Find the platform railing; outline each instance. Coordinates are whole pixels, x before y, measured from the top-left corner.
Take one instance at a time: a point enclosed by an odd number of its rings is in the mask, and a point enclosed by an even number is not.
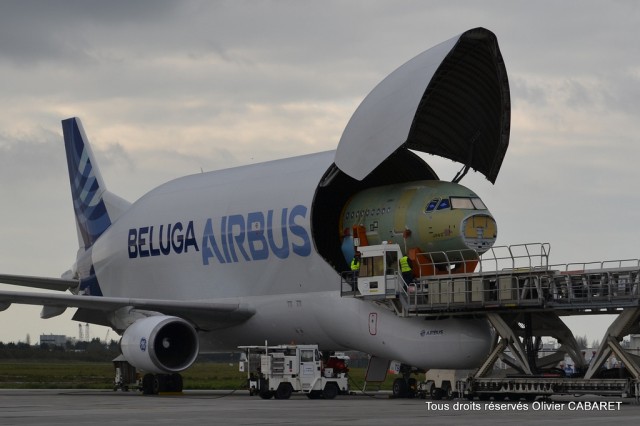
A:
[[[496,271],[513,270],[525,268],[530,269],[548,269],[549,263],[550,247],[550,243],[527,243],[523,244],[492,247],[480,257],[479,272]]]
[[[410,312],[417,313],[424,311],[451,311],[480,308],[549,307],[584,309],[602,307],[639,302],[640,282],[640,259],[628,259],[554,265],[549,264],[550,245],[546,243],[528,243],[519,245],[493,247],[481,256],[477,256],[478,265],[475,271],[461,271],[455,266],[463,260],[474,260],[473,256],[461,251],[426,253],[420,257],[429,259],[439,272],[437,275],[421,276],[399,295],[405,298],[405,304]]]
[[[402,315],[493,309],[510,309],[516,307],[543,308],[554,308],[569,311],[608,309],[640,305],[640,259],[608,260],[604,261],[560,264],[549,265],[550,244],[546,243],[528,243],[519,245],[493,247],[481,256],[477,252],[469,250],[425,253],[417,257],[419,270],[425,270],[423,262],[426,258],[439,274],[419,276],[412,282],[406,283],[398,272],[395,289],[389,287],[384,298],[397,300],[396,307],[402,306]],[[341,296],[365,297],[358,292],[351,272],[344,272],[341,278]],[[473,272],[464,268],[475,260],[479,263]]]
[[[575,262],[564,264],[557,264],[551,265],[552,268],[566,272],[575,271],[602,270],[612,268],[616,269],[625,268],[640,268],[640,259],[622,259],[620,260],[592,261],[590,262]]]
[[[427,313],[431,311],[452,311],[525,307],[554,308],[565,310],[594,310],[608,308],[621,308],[640,304],[639,294],[640,284],[640,270],[625,273],[579,274],[563,274],[552,271],[541,271],[493,274],[488,276],[458,277],[449,280],[447,276],[440,276],[421,280],[410,284],[403,288],[399,295],[404,298],[408,312],[419,313]]]

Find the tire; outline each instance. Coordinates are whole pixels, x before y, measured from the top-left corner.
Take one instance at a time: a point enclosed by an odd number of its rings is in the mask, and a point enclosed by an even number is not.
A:
[[[183,380],[181,375],[177,373],[174,373],[170,375],[169,379],[170,385],[170,389],[167,389],[173,392],[182,392],[183,390]]]
[[[449,381],[443,381],[442,384],[442,397],[447,399],[450,400],[454,398],[454,391]]]
[[[432,400],[441,400],[445,394],[445,391],[441,388],[432,387],[431,392],[431,396]]]
[[[152,394],[156,395],[160,393],[162,390],[163,392],[165,387],[164,384],[164,377],[160,375],[154,375],[154,378],[152,386]]]
[[[263,391],[261,390],[259,393],[260,398],[265,399],[269,399],[273,397],[274,395],[274,393],[270,391],[267,390]]]
[[[155,378],[153,374],[146,374],[143,376],[142,383],[142,391],[144,395],[151,395],[153,394]]]
[[[324,388],[322,392],[322,395],[324,399],[334,399],[337,395],[339,390],[336,384],[334,383],[327,383]]]
[[[289,399],[292,393],[292,386],[288,383],[280,383],[275,393],[275,399],[283,400],[284,399]]]
[[[322,391],[313,390],[315,391],[310,391],[307,395],[308,398],[311,399],[320,399],[322,396]]]
[[[394,380],[392,390],[394,399],[395,398],[406,398],[408,395],[408,383],[402,378],[398,378]]]
[[[259,384],[259,388],[256,393],[263,399],[270,399],[273,395],[273,393],[269,390],[268,381],[264,379],[260,379]]]

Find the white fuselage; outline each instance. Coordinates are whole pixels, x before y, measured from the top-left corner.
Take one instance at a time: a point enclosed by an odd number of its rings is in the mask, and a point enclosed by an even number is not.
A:
[[[315,343],[326,349],[354,349],[422,368],[465,368],[476,366],[487,353],[491,342],[490,329],[485,320],[403,318],[382,306],[358,299],[340,297],[340,275],[317,251],[315,241],[329,236],[312,234],[311,221],[315,191],[322,176],[333,161],[333,151],[180,178],[156,188],[135,202],[98,240],[92,248],[92,261],[103,296],[240,303],[256,313],[245,322],[228,328],[210,324],[201,334],[202,350],[233,350],[240,345],[295,343]],[[87,274],[86,265],[78,265],[80,274]]]

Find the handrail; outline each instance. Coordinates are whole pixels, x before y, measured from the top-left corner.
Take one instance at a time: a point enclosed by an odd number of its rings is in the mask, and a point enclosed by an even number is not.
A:
[[[549,263],[550,243],[525,243],[506,246],[501,246],[491,247],[480,259],[482,267],[481,271],[484,270],[484,265],[491,262],[495,265],[493,271],[505,270],[523,268],[531,268],[548,269]],[[506,250],[507,255],[498,256],[498,250]],[[534,252],[533,248],[537,248],[538,253]],[[506,262],[508,267],[504,267]]]
[[[447,311],[465,311],[489,308],[512,309],[517,306],[569,310],[586,310],[597,313],[599,308],[635,306],[640,302],[640,259],[626,259],[549,265],[550,244],[546,243],[528,243],[508,246],[497,246],[491,248],[481,256],[475,250],[462,250],[422,253],[416,258],[421,270],[428,263],[440,272],[436,274],[420,276],[414,283],[405,283],[399,271],[395,271],[394,278],[385,275],[386,299],[400,299],[393,305],[399,315],[416,315]],[[341,295],[368,298],[349,286],[353,283],[350,270],[341,274]],[[466,265],[475,261],[479,262],[474,271],[466,270]],[[395,290],[391,288],[390,278],[396,282]],[[370,295],[378,300],[380,295]],[[464,261],[465,268],[460,267]]]
[[[550,243],[526,243],[514,245],[490,247],[482,256],[476,249],[463,249],[421,253],[417,255],[419,270],[422,271],[424,266],[431,265],[442,273],[452,275],[455,266],[461,262],[478,261],[478,273],[523,268],[531,268],[548,269],[549,265]],[[424,258],[428,259],[428,263],[420,261]],[[466,270],[462,273],[474,273]],[[540,252],[535,253],[534,247]]]
[[[640,268],[640,259],[621,259],[617,260],[594,261],[588,262],[575,262],[563,264],[558,264],[550,265],[557,269],[562,270],[565,272],[574,271],[580,271],[597,270],[619,268]],[[605,266],[610,264],[614,266]]]

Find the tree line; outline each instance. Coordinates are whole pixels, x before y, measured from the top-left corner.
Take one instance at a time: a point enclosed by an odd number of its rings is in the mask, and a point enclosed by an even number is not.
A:
[[[13,343],[15,342],[6,343],[0,342],[0,362],[19,361],[28,361],[93,362],[110,362],[120,355],[119,342],[114,339],[107,343],[95,337],[90,341],[67,340],[64,346],[60,346],[44,343],[32,345],[24,342]],[[240,358],[240,352],[227,353],[199,354],[197,362],[232,363],[237,363]],[[350,356],[349,367],[366,367],[369,357],[363,353],[350,351],[346,353]]]
[[[117,341],[104,342],[97,338],[95,338],[90,341],[75,341],[67,340],[64,346],[61,346],[43,343],[32,345],[23,342],[13,343],[15,342],[6,343],[0,342],[0,360],[14,360],[18,361],[39,360],[76,361],[94,362],[111,361],[120,354],[119,346]]]

